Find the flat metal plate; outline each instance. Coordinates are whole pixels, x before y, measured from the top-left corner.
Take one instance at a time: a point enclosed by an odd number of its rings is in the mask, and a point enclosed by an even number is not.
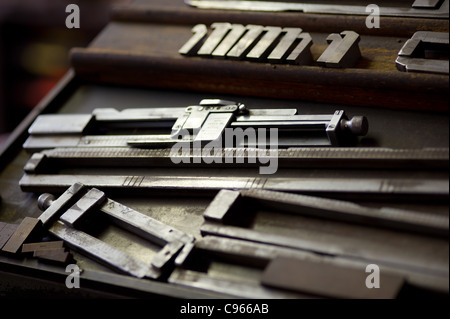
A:
[[[33,124],[28,130],[29,134],[38,135],[61,134],[81,134],[87,126],[93,117],[91,114],[72,116],[74,115],[68,115],[53,114],[49,115],[42,115],[38,116],[36,120]]]
[[[296,291],[309,293],[320,296],[344,299],[392,299],[396,298],[404,283],[404,278],[380,271],[380,281],[383,283],[377,288],[365,285],[369,274],[363,269],[345,267],[316,262],[295,259],[281,258],[276,258],[267,267],[262,278],[262,283],[268,286]]]
[[[354,4],[354,5],[343,4],[337,5],[333,4],[301,3],[296,2],[254,1],[214,0],[185,0],[185,3],[198,8],[205,9],[240,10],[247,11],[287,12],[292,11],[308,13],[331,14],[358,15],[367,15],[366,6]],[[382,16],[405,17],[440,18],[448,18],[448,0],[437,10],[431,10],[436,7],[430,3],[424,4],[424,1],[416,1],[415,5],[411,6],[396,7],[384,6],[379,9]]]

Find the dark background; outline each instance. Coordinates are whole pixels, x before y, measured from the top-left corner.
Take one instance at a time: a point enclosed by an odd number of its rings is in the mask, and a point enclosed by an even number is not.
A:
[[[0,145],[6,139],[8,135],[57,82],[70,67],[68,55],[71,48],[77,46],[86,47],[108,22],[110,11],[113,5],[126,3],[130,0],[0,0]],[[70,13],[66,13],[66,7],[70,4],[77,4],[80,9],[80,29],[68,29],[65,24],[66,18]]]

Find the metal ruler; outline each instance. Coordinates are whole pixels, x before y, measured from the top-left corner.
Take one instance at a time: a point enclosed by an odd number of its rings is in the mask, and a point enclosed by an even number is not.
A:
[[[207,196],[214,195],[223,189],[239,190],[260,189],[322,196],[334,198],[340,198],[377,199],[394,200],[405,199],[409,201],[420,200],[448,201],[449,191],[448,179],[380,178],[273,178],[236,177],[162,176],[127,176],[105,175],[75,175],[25,174],[19,182],[21,189],[26,192],[35,192],[39,193],[46,192],[62,192],[76,182],[92,187],[96,187],[109,192],[118,192],[122,194],[145,195],[166,195],[170,194],[185,195],[193,193],[198,195]]]
[[[353,15],[363,15],[368,16],[371,11],[366,11],[367,5],[356,4],[352,5],[346,4],[332,4],[310,3],[266,1],[232,0],[184,0],[187,5],[203,9],[229,10],[252,11],[279,12],[298,12],[324,14]],[[417,0],[403,6],[380,6],[380,16],[401,17],[432,18],[444,19],[449,17],[449,0],[441,1],[429,1]],[[347,3],[351,2],[355,3],[357,1],[346,1]]]
[[[351,202],[301,195],[253,189],[239,192],[226,190],[221,190],[203,214],[205,220],[209,220],[221,223],[225,223],[225,219],[231,220],[232,208],[235,209],[241,205],[244,211],[244,201],[250,202],[251,207],[260,206],[265,209],[271,208],[277,211],[288,212],[296,215],[335,220],[375,227],[389,228],[417,233],[421,233],[441,237],[448,238],[449,234],[449,217],[434,214],[388,208],[371,208],[362,206]]]
[[[254,167],[263,165],[272,160],[277,159],[279,167],[298,168],[361,168],[374,169],[378,168],[389,169],[410,169],[414,168],[427,169],[448,169],[449,161],[449,149],[398,149],[376,148],[296,148],[271,150],[267,149],[243,148],[213,149],[211,153],[201,149],[180,150],[175,152],[170,149],[149,149],[125,148],[58,148],[34,153],[23,169],[28,173],[39,173],[46,172],[57,167],[175,167],[179,166],[188,167]]]

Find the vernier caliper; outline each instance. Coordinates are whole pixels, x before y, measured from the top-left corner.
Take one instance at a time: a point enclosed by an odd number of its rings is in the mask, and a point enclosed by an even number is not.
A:
[[[25,149],[33,151],[61,147],[117,147],[166,148],[180,142],[204,144],[220,139],[227,129],[239,130],[246,132],[249,128],[255,131],[276,129],[280,132],[277,146],[281,148],[307,146],[336,146],[351,145],[357,136],[365,136],[368,131],[368,120],[363,116],[356,116],[349,119],[343,110],[337,110],[334,114],[312,115],[297,115],[297,109],[249,109],[244,105],[239,103],[212,99],[206,99],[195,105],[184,108],[159,108],[115,110],[107,108],[95,109],[92,114],[40,115],[29,129],[30,136],[24,145]],[[244,138],[237,141],[232,147],[266,147],[270,142],[257,141],[256,145]],[[147,134],[166,129],[168,134]],[[128,128],[128,134],[116,134]]]
[[[202,9],[231,10],[253,11],[276,12],[298,12],[324,14],[355,15],[369,15],[365,8],[372,2],[368,2],[363,6],[360,1],[345,1],[338,4],[320,3],[311,3],[311,1],[294,2],[284,1],[264,1],[242,0],[185,0],[185,4]],[[380,5],[380,16],[405,17],[430,18],[438,18],[443,19],[449,17],[449,0],[412,0],[410,1],[404,1],[406,5]]]

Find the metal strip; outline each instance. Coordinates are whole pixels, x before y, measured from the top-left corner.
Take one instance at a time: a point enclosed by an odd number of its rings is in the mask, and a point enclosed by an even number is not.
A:
[[[185,4],[202,9],[231,10],[253,11],[274,12],[279,12],[294,11],[308,13],[328,14],[351,15],[369,15],[366,11],[366,6],[350,5],[313,4],[281,2],[232,0],[185,0]],[[380,7],[380,16],[405,17],[432,18],[437,18],[444,19],[449,17],[449,2],[446,0],[439,9],[431,10],[428,8],[424,9],[414,8],[411,6],[403,8],[397,7]]]
[[[383,284],[375,289],[370,289],[366,285],[366,279],[368,275],[363,267],[356,268],[339,266],[318,262],[281,257],[273,260],[265,270],[261,280],[263,284],[271,287],[291,290],[326,297],[345,299],[395,299],[399,293],[405,281],[403,277],[388,273],[382,269],[380,270]]]
[[[75,196],[79,196],[85,189],[84,185],[78,183],[71,184],[68,189],[57,199],[45,205],[48,207],[44,207],[43,203],[38,203],[44,211],[39,217],[44,226],[48,225],[55,218],[61,213],[63,209],[65,209],[69,202],[73,200]]]
[[[219,177],[201,177],[191,176],[185,177],[175,176],[140,176],[142,182],[136,185],[124,186],[124,182],[131,176],[92,175],[39,175],[25,174],[19,182],[21,189],[26,192],[36,192],[43,193],[62,192],[75,183],[79,182],[87,186],[100,188],[106,191],[118,191],[122,194],[129,192],[136,194],[146,194],[158,192],[167,193],[194,193],[206,196],[216,194],[223,189],[244,190],[254,188],[311,195],[318,195],[335,198],[344,198],[355,197],[361,200],[382,198],[388,200],[406,199],[411,201],[416,200],[439,200],[448,201],[449,187],[448,179],[437,180],[433,179],[402,179],[370,178],[363,179],[351,178],[275,178]]]
[[[70,227],[75,227],[83,217],[83,216],[96,207],[102,204],[106,199],[105,194],[99,190],[94,188],[90,190],[74,204],[66,211],[60,216],[60,220]]]
[[[242,197],[252,199],[266,207],[270,207],[296,214],[328,219],[348,221],[371,226],[378,226],[411,231],[439,236],[448,237],[449,233],[449,217],[431,213],[388,208],[381,208],[379,209],[366,207],[349,202],[309,196],[260,190],[248,190],[240,192]]]
[[[0,251],[3,247],[18,228],[19,224],[12,224],[0,222]]]
[[[74,228],[69,227],[58,221],[49,227],[49,231],[54,235],[64,241],[72,249],[79,251],[100,262],[120,272],[129,274],[135,277],[142,278],[146,277],[153,278],[157,278],[161,275],[158,270],[152,268],[148,265],[132,257],[126,253],[107,244],[100,240]]]
[[[121,227],[128,230],[141,237],[160,245],[164,245],[171,242],[179,241],[184,243],[188,243],[194,240],[194,238],[179,230],[148,216],[110,199],[107,199],[106,203],[99,208],[104,213],[113,218],[112,221]]]
[[[408,278],[408,283],[414,285],[431,289],[438,289],[444,292],[448,293],[449,287],[448,278],[449,274],[448,271],[435,271],[429,272],[421,267],[412,267],[396,264],[389,263],[379,259],[375,261],[371,261],[367,259],[358,259],[321,253],[318,254],[310,251],[267,244],[232,238],[213,236],[205,236],[196,242],[195,247],[195,254],[190,255],[193,259],[188,259],[184,267],[195,267],[195,256],[202,258],[218,256],[223,260],[259,268],[263,269],[268,265],[270,261],[278,257],[294,258],[302,260],[309,260],[317,262],[329,263],[335,265],[349,267],[365,267],[369,264],[374,262],[387,271]]]
[[[287,292],[268,288],[261,285],[229,280],[218,278],[214,278],[203,273],[189,270],[179,269],[175,269],[167,281],[172,284],[197,289],[217,292],[225,295],[229,297],[234,297],[254,299],[290,299],[307,298],[307,296],[303,294]]]
[[[448,268],[441,265],[429,265],[428,261],[418,261],[413,258],[404,258],[394,255],[395,251],[387,251],[391,254],[386,255],[386,252],[375,248],[367,249],[363,248],[356,242],[343,241],[330,243],[316,240],[317,238],[311,239],[307,239],[267,233],[263,232],[236,226],[222,225],[210,222],[205,222],[201,227],[202,236],[216,236],[270,245],[277,247],[295,249],[301,251],[322,254],[359,261],[370,263],[378,263],[400,269],[407,269],[414,272],[422,273],[431,275],[448,277]]]
[[[1,250],[1,251],[14,254],[21,251],[21,248],[24,243],[42,235],[41,232],[42,223],[39,219],[30,217],[25,217],[19,225],[15,231],[4,245]]]
[[[213,155],[202,154],[201,149],[191,149],[187,152],[173,152],[169,149],[107,148],[58,148],[33,154],[24,167],[26,173],[44,173],[58,166],[67,166],[78,167],[82,166],[97,167],[161,167],[188,166],[209,166],[232,167],[251,166],[255,167],[260,165],[256,159],[266,163],[276,155],[279,167],[294,168],[309,168],[313,167],[322,168],[365,168],[374,169],[379,168],[390,169],[394,168],[399,169],[437,169],[448,170],[449,164],[449,149],[397,149],[375,148],[300,148],[280,149],[271,151],[248,148],[225,148]],[[220,161],[206,165],[202,159],[212,155]],[[181,163],[175,165],[173,160],[184,159]]]

